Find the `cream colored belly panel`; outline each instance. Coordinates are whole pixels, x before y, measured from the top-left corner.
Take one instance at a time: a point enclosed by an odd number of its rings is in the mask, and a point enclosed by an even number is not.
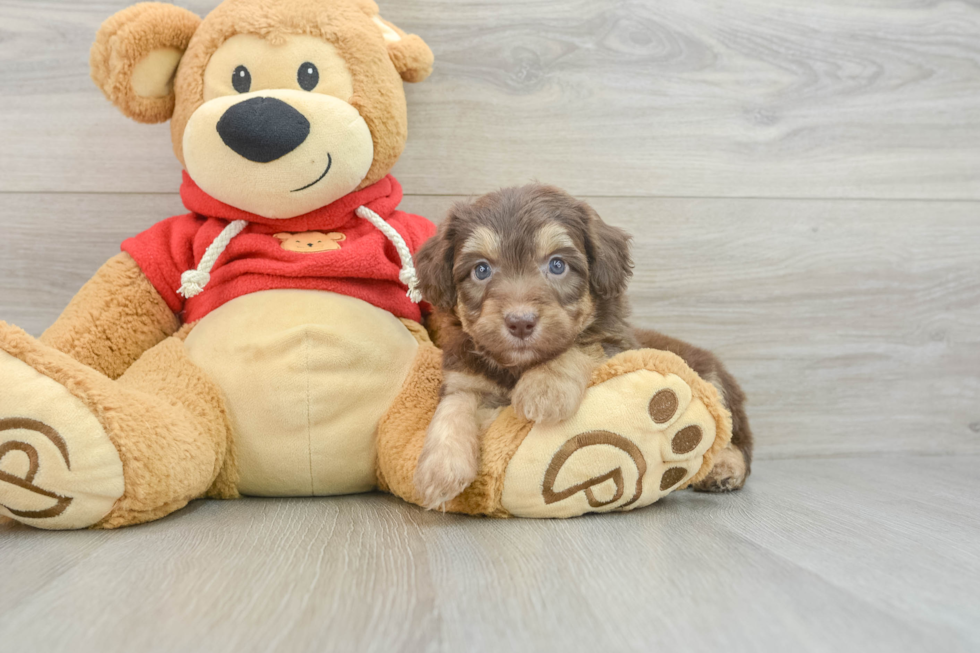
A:
[[[360,300],[328,292],[297,290],[271,290],[239,297],[212,312],[199,323],[185,341],[193,361],[212,375],[225,394],[235,440],[240,477],[239,492],[264,496],[302,496],[366,492],[375,486],[376,425],[399,391],[416,353],[417,342],[395,316]]]

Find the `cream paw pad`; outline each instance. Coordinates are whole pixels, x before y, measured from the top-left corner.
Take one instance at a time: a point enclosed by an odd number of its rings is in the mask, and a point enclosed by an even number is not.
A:
[[[123,467],[117,453],[99,420],[63,386],[0,349],[0,376],[19,392],[0,392],[0,514],[41,529],[83,528],[94,524],[107,514],[124,491]]]

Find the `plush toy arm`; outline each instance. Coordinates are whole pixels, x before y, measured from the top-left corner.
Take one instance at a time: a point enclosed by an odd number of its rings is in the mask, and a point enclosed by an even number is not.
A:
[[[115,379],[122,375],[143,353],[177,331],[181,325],[178,319],[129,254],[121,253],[108,260],[74,297],[57,320],[40,338],[42,342]]]

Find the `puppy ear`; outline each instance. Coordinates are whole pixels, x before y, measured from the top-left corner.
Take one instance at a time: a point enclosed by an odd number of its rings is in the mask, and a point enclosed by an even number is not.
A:
[[[415,257],[417,273],[423,298],[436,307],[445,310],[452,310],[456,303],[457,297],[453,275],[455,252],[454,241],[453,210],[439,227],[436,234],[422,245]]]
[[[173,78],[180,60],[202,19],[189,11],[170,4],[151,2],[137,4],[115,14],[102,24],[90,53],[91,78],[107,97],[128,117],[142,123],[158,123],[171,119],[174,108]]]
[[[431,74],[434,56],[427,44],[417,35],[406,33],[392,23],[385,20],[376,14],[372,19],[378,26],[385,40],[389,56],[404,82],[422,82]]]
[[[597,213],[589,205],[583,205],[586,213],[586,245],[590,274],[590,286],[595,296],[606,299],[623,294],[632,275],[633,262],[631,256],[631,236],[623,230],[605,223]]]

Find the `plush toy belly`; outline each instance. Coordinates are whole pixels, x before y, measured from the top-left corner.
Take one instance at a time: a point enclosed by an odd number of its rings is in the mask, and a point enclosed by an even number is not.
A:
[[[394,315],[360,300],[328,292],[297,290],[271,290],[239,297],[205,316],[187,337],[186,345],[192,360],[209,374],[224,391],[232,429],[242,494],[266,496],[311,496],[369,491],[376,486],[376,439],[378,422],[398,395],[419,345],[406,328]]]

